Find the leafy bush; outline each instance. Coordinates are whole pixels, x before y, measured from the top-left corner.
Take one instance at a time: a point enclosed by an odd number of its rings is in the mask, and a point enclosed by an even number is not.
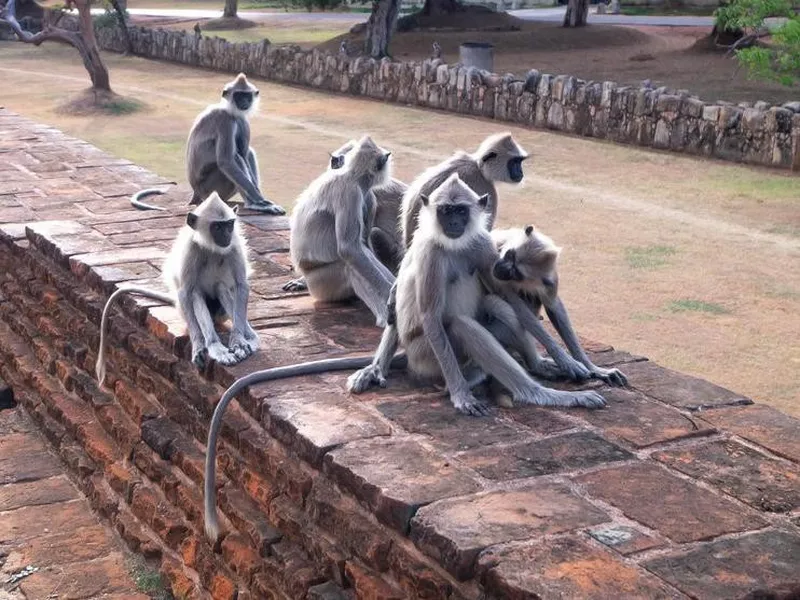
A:
[[[750,77],[777,81],[788,86],[796,84],[800,79],[800,17],[792,0],[734,0],[715,10],[716,31],[741,32],[742,38],[732,46],[738,61],[747,71]],[[756,41],[768,33],[764,20],[771,17],[782,17],[788,20],[771,32],[771,42],[766,45],[756,45]]]

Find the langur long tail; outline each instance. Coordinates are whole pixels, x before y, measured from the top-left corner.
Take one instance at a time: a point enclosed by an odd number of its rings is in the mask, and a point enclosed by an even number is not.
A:
[[[166,190],[155,188],[150,188],[141,190],[133,194],[130,199],[130,202],[132,206],[140,210],[150,210],[165,211],[165,208],[142,202],[142,199],[149,196],[158,195],[162,195],[166,193]]]
[[[216,445],[225,409],[232,399],[241,391],[247,387],[254,384],[286,378],[341,370],[360,369],[372,364],[373,356],[353,357],[320,360],[273,368],[255,372],[238,379],[225,391],[216,407],[211,420],[208,437],[205,462],[204,503],[205,515],[204,520],[206,536],[215,544],[219,534],[219,524],[217,514],[215,489],[216,471]],[[403,368],[407,362],[405,354],[400,353],[391,360],[390,368]]]
[[[127,293],[133,293],[173,305],[175,304],[174,299],[169,295],[139,287],[130,286],[121,288],[112,293],[105,306],[102,315],[100,329],[100,341],[95,371],[100,387],[102,387],[104,383],[106,373],[105,364],[105,339],[108,316],[113,303],[120,294]]]

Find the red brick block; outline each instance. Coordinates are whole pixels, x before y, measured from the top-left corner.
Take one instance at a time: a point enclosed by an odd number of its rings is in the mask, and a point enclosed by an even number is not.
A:
[[[95,474],[82,481],[80,485],[87,495],[94,510],[107,519],[112,519],[119,509],[120,500],[113,492],[110,487],[104,480],[101,474]]]
[[[128,453],[139,440],[140,436],[139,430],[127,416],[123,409],[118,404],[109,404],[98,409],[96,413],[99,421],[107,432],[114,438],[122,451]]]
[[[165,253],[162,249],[151,246],[150,247],[132,248],[110,250],[74,255],[69,258],[70,269],[74,274],[80,278],[86,277],[91,267],[114,265],[140,261],[161,261],[165,257]]]
[[[492,446],[460,455],[459,460],[474,469],[484,477],[494,480],[507,480],[580,470],[609,462],[615,462],[635,459],[634,455],[590,432],[582,431],[517,445],[500,447]]]
[[[691,550],[658,557],[645,562],[646,568],[693,598],[742,598],[750,592],[793,586],[796,593],[798,582],[798,561],[800,557],[800,536],[795,532],[770,530],[732,539],[719,540],[695,548]],[[752,599],[784,597],[765,594],[753,595]],[[786,598],[795,597],[789,594]]]
[[[223,574],[217,574],[212,577],[209,586],[209,590],[213,599],[215,600],[236,600],[238,592],[235,584],[230,578]]]
[[[657,453],[654,458],[690,476],[707,482],[757,509],[767,512],[788,512],[800,507],[800,470],[797,466],[765,456],[733,440],[720,440],[679,450]]]
[[[391,544],[388,555],[388,567],[401,588],[412,598],[461,598],[469,595],[459,593],[451,577],[438,566],[434,567],[432,563],[418,551],[406,547],[400,544]]]
[[[703,413],[702,419],[720,428],[736,434],[767,449],[776,454],[800,464],[800,420],[793,418],[778,410],[765,405],[757,405],[751,407],[732,409],[721,411],[710,411]]]
[[[650,463],[636,463],[627,466],[603,470],[576,478],[590,494],[617,507],[627,516],[657,531],[673,541],[682,543],[709,539],[727,533],[751,530],[763,527],[765,523],[755,512],[743,509],[726,498],[714,494],[671,474],[664,469]]]
[[[79,428],[84,425],[93,422],[95,418],[94,414],[90,406],[71,395],[65,394],[54,394],[49,399],[49,411],[51,415],[63,425],[71,436],[76,437]]]
[[[192,529],[189,526],[183,519],[178,510],[170,504],[163,502],[159,502],[154,512],[151,524],[153,530],[170,549],[177,550],[182,542]]]
[[[260,561],[259,555],[253,548],[249,540],[238,534],[232,533],[225,537],[221,545],[222,553],[223,558],[232,572],[241,578],[245,583],[249,583],[252,577],[258,569]]]
[[[178,362],[178,358],[171,354],[166,352],[156,343],[149,338],[137,333],[132,333],[127,340],[127,345],[130,350],[151,369],[163,376],[167,378],[171,378],[173,365]]]
[[[474,495],[459,499],[439,501],[420,509],[412,521],[410,538],[426,553],[434,558],[460,580],[472,578],[476,558],[486,547],[570,531],[608,521],[609,517],[602,511],[571,493],[567,487],[559,484],[544,484],[509,490]]]
[[[105,476],[106,480],[114,491],[120,495],[127,503],[131,502],[134,487],[141,482],[141,478],[137,474],[134,469],[121,462],[116,462],[106,466],[105,471]]]
[[[57,476],[31,482],[12,483],[0,486],[0,511],[7,511],[26,506],[33,506],[44,505],[62,502],[79,498],[78,493],[69,481],[62,474]]]
[[[91,475],[96,471],[97,467],[96,463],[84,452],[82,448],[76,444],[68,443],[63,443],[59,449],[59,455],[73,473],[78,476],[80,483]]]
[[[178,598],[184,598],[193,600],[201,596],[194,583],[177,560],[165,557],[161,563],[161,573],[170,583],[171,590],[174,596]]]
[[[428,451],[414,441],[392,437],[357,441],[328,453],[325,458],[325,472],[337,483],[369,506],[380,520],[403,532],[407,530],[410,519],[419,507],[444,498],[463,495],[478,491],[480,487],[476,480],[461,469],[449,463],[445,458]]]
[[[139,485],[134,488],[131,505],[131,510],[135,516],[149,526],[152,522],[160,501],[158,494],[152,489],[145,485]]]
[[[142,525],[126,508],[122,507],[115,517],[114,520],[115,527],[129,548],[135,553],[146,559],[153,559],[158,560],[162,558],[162,546]]]
[[[610,524],[593,529],[588,532],[591,537],[608,547],[613,549],[623,555],[627,555],[653,548],[666,544],[665,540],[655,537],[635,528],[621,525]]]
[[[366,567],[357,561],[353,560],[347,562],[345,568],[347,579],[354,589],[359,600],[402,600],[406,598],[405,594],[380,576],[379,574],[371,571]]]
[[[697,410],[717,407],[752,404],[752,400],[704,380],[700,379],[661,367],[651,362],[639,362],[626,365],[625,373],[631,386],[651,397],[668,404],[689,410]]]
[[[520,440],[525,434],[523,430],[495,417],[478,420],[456,412],[449,400],[434,399],[422,397],[388,402],[377,405],[378,410],[387,418],[396,423],[410,433],[420,433],[430,436],[438,446],[452,451],[468,450],[498,443],[507,443]]]
[[[134,422],[140,425],[147,420],[155,418],[163,414],[163,409],[159,406],[146,395],[124,380],[118,380],[114,386],[114,390],[116,398]]]
[[[58,460],[49,453],[44,444],[37,436],[29,434],[11,434],[0,438],[0,484],[4,484],[42,479],[60,474],[61,470]]]
[[[119,449],[105,432],[100,424],[96,421],[79,426],[76,437],[80,441],[89,457],[104,466],[116,461],[120,455]]]
[[[539,598],[646,598],[650,600],[676,599],[682,596],[645,571],[633,565],[623,562],[609,551],[597,548],[576,537],[547,539],[523,546],[501,547],[489,550],[480,557],[479,568],[482,583],[486,591],[493,597],[515,600]]]
[[[266,517],[264,512],[244,493],[235,488],[229,486],[222,488],[219,492],[219,502],[220,506],[236,528],[248,535],[252,544],[263,557],[269,553],[270,546],[280,540],[282,536],[281,532],[275,529]]]
[[[361,407],[358,402],[338,394],[323,394],[308,398],[298,398],[274,400],[268,407],[270,432],[287,446],[292,448],[303,458],[315,466],[319,466],[326,452],[343,444],[356,440],[391,435],[390,427],[378,417]]]

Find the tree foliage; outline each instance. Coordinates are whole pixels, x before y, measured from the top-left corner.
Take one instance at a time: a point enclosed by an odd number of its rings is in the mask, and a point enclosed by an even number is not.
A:
[[[773,80],[789,86],[800,82],[800,18],[796,11],[797,7],[792,0],[734,0],[715,10],[716,31],[741,32],[741,37],[730,46],[740,64],[746,69],[750,77]],[[786,21],[771,32],[766,26],[766,18],[781,17]],[[766,44],[757,44],[758,40],[770,35],[772,39]]]

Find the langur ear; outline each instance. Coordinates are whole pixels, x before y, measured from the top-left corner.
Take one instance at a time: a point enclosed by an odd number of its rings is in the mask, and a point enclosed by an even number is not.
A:
[[[198,218],[196,214],[189,212],[191,213],[188,213],[186,218],[186,222],[189,227],[193,229],[196,229]]]
[[[530,236],[534,230],[534,226],[533,225],[529,225],[525,227],[525,232],[526,236]]]
[[[555,283],[553,279],[549,277],[542,277],[542,282],[545,286],[549,288],[553,288],[555,285]]]
[[[222,97],[227,99],[230,93],[230,90],[228,89],[223,89],[222,93]]]
[[[490,152],[486,154],[481,159],[484,163],[497,157],[497,153],[495,152]]]
[[[479,198],[478,202],[479,206],[483,209],[488,205],[489,198],[489,194],[484,194]]]
[[[258,89],[255,89],[253,92],[254,96],[259,96],[260,92]]]
[[[428,196],[424,194],[420,194],[420,199],[422,203],[423,206],[427,207],[429,204],[429,198]]]

